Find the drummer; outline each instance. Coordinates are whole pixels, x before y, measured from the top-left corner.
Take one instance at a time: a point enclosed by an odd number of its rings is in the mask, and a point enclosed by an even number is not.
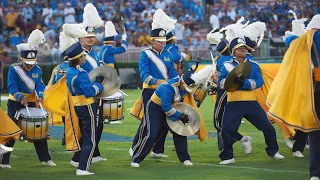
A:
[[[138,131],[138,136],[143,138],[142,143],[138,143],[134,151],[131,164],[131,167],[139,167],[141,163],[151,150],[154,144],[157,139],[159,131],[162,126],[166,126],[170,130],[173,135],[174,143],[176,150],[177,155],[181,163],[182,163],[186,166],[192,166],[193,164],[189,155],[188,150],[187,141],[187,137],[179,135],[170,129],[167,124],[166,119],[166,115],[173,121],[180,121],[184,124],[188,123],[189,119],[188,115],[180,112],[176,109],[171,106],[175,102],[180,102],[188,93],[192,92],[192,87],[200,83],[204,81],[202,80],[208,79],[209,75],[213,70],[212,66],[207,66],[210,68],[204,68],[201,76],[197,76],[193,71],[188,71],[183,74],[181,80],[180,78],[176,78],[168,80],[167,82],[162,84],[157,88],[144,108],[144,113],[142,121],[142,126],[146,126],[141,130],[143,131]],[[158,114],[155,117],[154,114]]]
[[[45,86],[42,80],[42,71],[40,67],[36,64],[37,58],[37,50],[29,48],[34,45],[26,44],[21,44],[16,47],[20,53],[20,58],[22,62],[11,65],[9,69],[8,76],[8,89],[9,93],[8,108],[8,116],[12,119],[17,123],[17,121],[14,117],[17,111],[27,106],[30,107],[35,107],[36,103],[43,103],[43,91],[45,90]],[[34,140],[33,143],[40,161],[44,165],[55,166],[48,151],[48,147],[47,140],[45,139],[43,140]],[[0,163],[2,168],[12,168],[9,164],[10,156],[10,152],[0,157],[1,162]],[[42,32],[38,30],[34,30],[30,36],[35,37],[34,34],[39,35],[37,38],[41,38]],[[9,147],[13,147],[15,143],[13,139],[4,144]]]

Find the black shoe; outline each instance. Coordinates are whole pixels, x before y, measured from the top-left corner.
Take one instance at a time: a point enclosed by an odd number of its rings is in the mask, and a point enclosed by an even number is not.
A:
[[[62,139],[62,144],[63,146],[66,145],[65,138]]]

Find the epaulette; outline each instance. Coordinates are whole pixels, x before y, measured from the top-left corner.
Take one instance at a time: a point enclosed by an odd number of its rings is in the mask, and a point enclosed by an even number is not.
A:
[[[141,51],[151,50],[153,48],[149,47],[147,48],[145,48]]]
[[[38,68],[41,72],[42,72],[42,71],[41,67],[37,64],[35,64],[34,67]]]

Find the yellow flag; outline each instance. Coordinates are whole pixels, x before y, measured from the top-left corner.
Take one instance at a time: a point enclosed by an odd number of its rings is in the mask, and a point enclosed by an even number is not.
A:
[[[0,125],[0,144],[4,144],[5,143],[12,138],[15,140],[19,138],[19,137],[22,132],[20,129],[10,117],[0,108],[0,118],[1,116]]]

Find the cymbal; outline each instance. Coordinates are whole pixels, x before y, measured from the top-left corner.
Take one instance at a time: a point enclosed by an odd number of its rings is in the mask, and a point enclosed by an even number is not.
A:
[[[200,116],[196,110],[195,108],[194,108],[190,105],[182,102],[178,102],[178,103],[173,104],[173,108],[175,108],[182,113],[186,114],[188,115],[190,120],[189,123],[183,124],[182,121],[178,120],[177,121],[173,121],[167,116],[166,120],[168,124],[169,127],[176,133],[182,136],[190,136],[194,134],[199,130],[200,126]]]
[[[244,62],[238,65],[239,66],[234,67],[227,77],[225,81],[224,88],[227,92],[233,92],[239,89],[243,86],[243,83],[240,83],[236,81],[237,78],[242,76],[243,77],[246,79],[250,76],[252,69],[252,68],[251,64],[247,62]]]
[[[117,71],[113,68],[109,66],[99,66],[99,67],[92,70],[89,74],[90,81],[93,82],[95,81],[96,77],[101,75],[104,76],[104,80],[103,80],[102,84],[104,88],[103,91],[96,95],[94,98],[104,98],[112,95],[120,89],[121,85],[121,81],[119,76],[118,75]]]

